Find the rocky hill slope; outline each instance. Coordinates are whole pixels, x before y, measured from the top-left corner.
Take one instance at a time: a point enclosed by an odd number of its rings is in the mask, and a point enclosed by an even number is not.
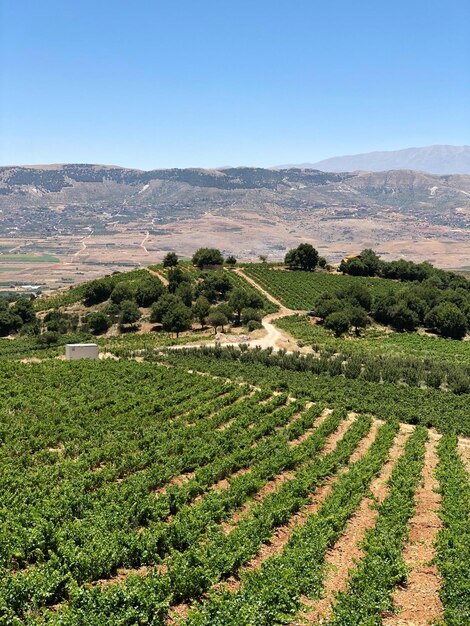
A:
[[[329,173],[313,170],[272,170],[253,168],[234,168],[222,170],[182,169],[143,171],[94,165],[60,165],[43,167],[0,167],[0,190],[1,228],[3,232],[14,225],[21,231],[46,233],[50,228],[73,229],[84,224],[104,227],[111,213],[118,213],[121,221],[145,218],[168,221],[200,217],[207,213],[236,217],[242,212],[251,211],[261,219],[271,219],[275,216],[294,221],[310,216],[324,214],[374,218],[394,211],[433,224],[460,228],[468,226],[470,203],[470,176],[439,176],[410,171],[361,172],[357,173]]]

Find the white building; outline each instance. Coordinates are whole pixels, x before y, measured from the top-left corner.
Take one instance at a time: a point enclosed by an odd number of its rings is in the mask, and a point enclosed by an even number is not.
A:
[[[86,358],[95,360],[99,358],[99,348],[97,344],[92,343],[84,344],[67,344],[65,348],[65,356],[66,360],[77,360]]]

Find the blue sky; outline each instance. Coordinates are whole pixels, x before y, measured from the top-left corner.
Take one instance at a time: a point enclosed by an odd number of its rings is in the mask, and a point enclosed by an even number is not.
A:
[[[466,0],[393,0],[383,1],[248,0],[152,0],[0,0],[0,164],[72,162],[104,163],[143,168],[248,165],[264,166],[311,161],[336,155],[435,144],[470,144],[470,3]]]

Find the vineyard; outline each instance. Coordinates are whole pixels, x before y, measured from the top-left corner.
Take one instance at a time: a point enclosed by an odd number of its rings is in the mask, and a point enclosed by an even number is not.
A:
[[[383,329],[371,328],[365,330],[361,337],[348,337],[347,341],[337,338],[322,325],[311,323],[306,316],[292,315],[275,320],[275,325],[286,331],[297,340],[301,346],[319,346],[330,349],[335,352],[347,350],[352,353],[399,355],[409,356],[441,362],[451,362],[462,365],[470,366],[470,347],[468,342],[450,341],[444,341],[438,337],[413,333],[386,333]]]
[[[60,626],[119,625],[260,625],[318,623],[339,624],[424,624],[443,620],[451,626],[469,624],[469,484],[462,441],[454,433],[465,431],[465,412],[457,410],[462,397],[435,391],[433,398],[445,397],[448,404],[440,434],[417,424],[398,401],[383,391],[375,410],[362,410],[359,394],[338,390],[329,395],[307,374],[292,373],[282,378],[280,368],[179,351],[151,358],[153,362],[115,361],[66,363],[54,360],[28,364],[2,359],[0,387],[0,487],[2,500],[0,534],[0,625],[47,624]]]
[[[373,296],[380,295],[394,289],[400,288],[400,284],[387,279],[345,275],[322,272],[299,272],[276,269],[266,264],[247,264],[242,270],[285,306],[294,310],[308,310],[312,308],[319,295],[331,292],[340,288],[347,289],[348,285],[363,285],[369,288]]]

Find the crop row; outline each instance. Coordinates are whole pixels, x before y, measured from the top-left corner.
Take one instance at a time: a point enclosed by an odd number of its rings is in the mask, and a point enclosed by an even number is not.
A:
[[[255,554],[261,544],[268,539],[275,527],[281,524],[303,505],[314,486],[345,463],[358,443],[370,426],[370,419],[364,418],[356,422],[349,430],[335,451],[324,457],[316,458],[326,438],[337,426],[342,416],[332,415],[326,419],[302,445],[292,450],[288,447],[273,454],[251,472],[236,477],[227,489],[211,492],[199,502],[183,508],[181,512],[151,536],[147,536],[148,546],[153,554],[163,558],[164,572],[158,567],[143,577],[129,577],[125,584],[88,588],[82,587],[76,593],[69,587],[71,603],[57,614],[47,613],[47,620],[54,624],[57,619],[62,624],[91,623],[113,623],[117,619],[122,623],[163,623],[169,604],[184,601],[207,590],[215,579],[229,575]],[[298,464],[299,456],[308,462],[296,472],[294,479],[283,483],[276,491],[251,507],[248,514],[243,517],[227,535],[223,532],[220,522],[230,517],[233,511],[256,493],[270,478],[287,467]]]
[[[330,622],[331,626],[356,626],[360,624],[380,624],[382,612],[393,610],[391,595],[394,588],[406,581],[406,568],[402,557],[403,545],[408,533],[408,523],[414,511],[414,494],[421,475],[424,458],[424,447],[427,436],[427,430],[418,427],[407,443],[404,455],[399,459],[390,479],[390,492],[380,506],[376,526],[368,532],[362,546],[364,557],[350,577],[348,589],[337,596],[333,616]]]
[[[373,295],[378,295],[399,287],[398,283],[386,279],[348,276],[319,272],[285,271],[271,268],[262,264],[251,264],[244,267],[244,272],[284,305],[289,308],[296,310],[307,310],[312,308],[319,295],[331,292],[340,288],[346,288],[350,285],[358,284],[367,286]]]
[[[275,325],[289,333],[302,345],[308,345],[330,350],[331,352],[346,351],[350,354],[375,354],[400,355],[432,360],[435,363],[452,361],[450,362],[470,365],[470,351],[464,341],[443,341],[442,338],[414,333],[387,333],[375,328],[366,329],[360,337],[337,338],[321,324],[312,324],[306,316],[292,315],[275,320]]]
[[[187,623],[193,625],[256,625],[264,626],[286,623],[295,616],[301,605],[300,599],[302,595],[318,594],[321,586],[324,558],[327,550],[340,535],[347,521],[356,509],[367,491],[370,481],[381,469],[397,431],[397,424],[386,424],[380,428],[375,440],[364,457],[353,463],[334,485],[331,492],[317,513],[311,515],[303,526],[299,526],[293,533],[283,552],[267,559],[259,569],[246,573],[242,578],[242,586],[238,592],[232,593],[227,589],[213,591],[206,602],[189,616]]]
[[[151,359],[160,359],[177,367],[189,367],[216,375],[222,375],[235,381],[243,380],[266,388],[286,390],[295,397],[313,397],[327,406],[341,407],[361,413],[368,413],[378,415],[383,419],[392,419],[428,427],[433,426],[442,432],[455,431],[466,436],[470,436],[470,413],[468,409],[468,394],[457,395],[430,388],[407,387],[396,383],[384,383],[371,382],[361,379],[348,379],[342,376],[319,375],[306,371],[292,371],[292,355],[279,352],[277,359],[273,359],[270,350],[248,350],[244,352],[236,349],[204,347],[197,350],[186,349],[169,352],[163,356],[153,355]]]
[[[273,441],[270,445],[253,447],[253,443],[273,434],[280,427],[284,426],[301,407],[298,402],[282,407],[285,397],[275,396],[270,402],[260,405],[237,405],[239,414],[227,429],[220,431],[208,430],[199,436],[180,437],[180,441],[168,439],[173,451],[167,446],[160,446],[160,460],[154,466],[126,481],[114,483],[109,487],[77,497],[78,505],[67,511],[64,519],[60,520],[53,505],[46,511],[55,517],[51,521],[42,511],[36,532],[27,534],[32,549],[41,549],[42,564],[5,577],[2,584],[5,594],[15,597],[25,606],[41,597],[59,599],[61,586],[69,579],[81,582],[109,575],[118,567],[124,565],[130,566],[153,560],[149,546],[167,531],[164,521],[170,514],[174,514],[207,486],[202,482],[192,485],[192,490],[183,487],[178,495],[177,487],[155,498],[152,491],[180,470],[189,471],[195,467],[205,467],[205,481],[218,480],[223,472],[228,472],[273,452],[283,441]],[[220,458],[225,455],[230,457],[224,464]],[[216,415],[212,421],[212,426],[217,425]],[[62,504],[66,504],[66,493]],[[237,454],[231,452],[235,447]]]
[[[437,551],[437,563],[443,579],[441,597],[444,608],[445,623],[449,626],[464,626],[470,624],[470,485],[468,475],[457,450],[457,436],[450,434],[442,438],[438,448],[439,462],[437,472],[443,497],[441,515],[444,526],[438,536]]]

